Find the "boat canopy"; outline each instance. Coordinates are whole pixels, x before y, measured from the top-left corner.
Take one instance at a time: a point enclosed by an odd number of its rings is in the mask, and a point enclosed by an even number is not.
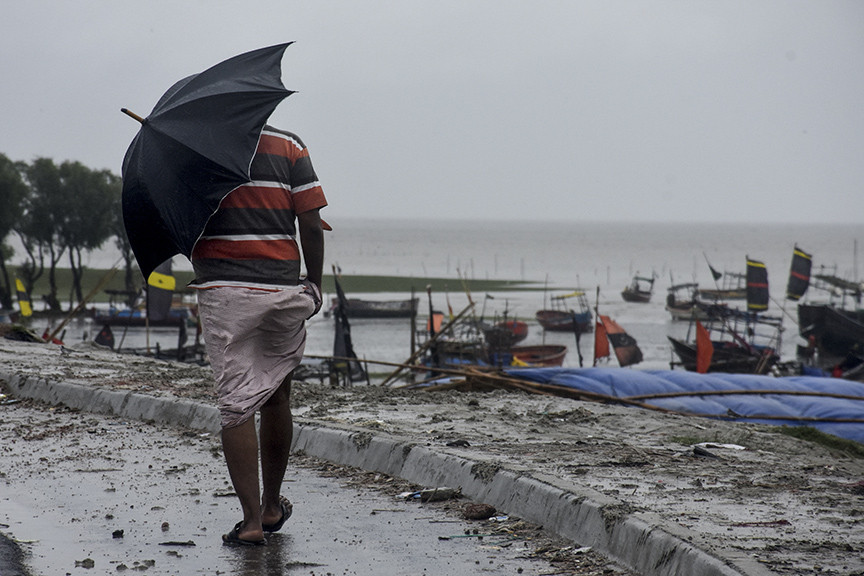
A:
[[[573,297],[580,297],[585,296],[585,291],[577,290],[570,293],[565,294],[561,295],[555,295],[551,297],[553,299],[562,300]]]

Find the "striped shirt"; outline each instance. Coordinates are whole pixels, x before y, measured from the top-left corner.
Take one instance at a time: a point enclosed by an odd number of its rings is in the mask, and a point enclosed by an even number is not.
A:
[[[224,198],[215,214],[211,217],[193,250],[191,259],[196,278],[191,287],[204,289],[219,286],[236,286],[271,289],[296,285],[299,281],[301,257],[296,238],[295,218],[297,214],[326,206],[327,202],[314,170],[306,147],[295,134],[264,126],[250,170],[251,181],[235,189]]]

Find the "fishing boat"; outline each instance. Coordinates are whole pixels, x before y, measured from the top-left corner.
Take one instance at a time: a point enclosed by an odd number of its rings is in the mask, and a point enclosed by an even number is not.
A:
[[[812,335],[815,348],[824,357],[830,357],[832,360],[845,357],[850,353],[864,354],[864,309],[849,310],[836,307],[829,304],[802,304],[798,306],[799,332],[802,337],[809,341]]]
[[[172,261],[168,259],[153,270],[143,290],[136,292],[113,290],[105,290],[109,297],[108,309],[95,309],[94,322],[98,325],[106,326],[141,327],[166,327],[194,325],[196,321],[192,307],[184,304],[182,292],[175,292],[176,280],[172,271]],[[117,304],[116,299],[122,300],[122,304]]]
[[[705,324],[694,318],[691,322],[686,341],[667,336],[679,361],[670,361],[670,368],[681,364],[687,371],[766,374],[780,361],[778,352],[781,348],[782,318],[765,315],[769,300],[767,271],[763,263],[747,258],[747,310],[739,310],[723,304],[707,304],[696,301],[696,305],[706,316]]]
[[[782,318],[761,316],[755,317],[748,313],[728,307],[702,304],[706,309],[708,319],[704,325],[712,351],[710,362],[706,372],[766,374],[780,359],[778,352],[780,348],[779,333],[782,328]],[[698,371],[698,363],[700,343],[698,338],[683,340],[667,336],[680,362],[670,362],[671,368],[679,364],[689,371]]]
[[[718,274],[723,278],[722,283],[714,288],[699,288],[696,295],[701,299],[713,302],[731,300],[741,300],[746,299],[746,274],[731,272],[725,272],[721,275],[712,269],[712,272],[718,280]]]
[[[528,334],[528,326],[526,322],[515,320],[510,320],[506,321],[501,321],[491,325],[485,324],[482,327],[483,334],[490,348],[494,350],[506,350],[524,340]]]
[[[582,333],[587,333],[593,330],[593,317],[584,291],[578,290],[567,294],[551,296],[552,307],[548,309],[543,309],[536,312],[536,319],[543,329],[548,331]],[[574,298],[579,311],[569,307]]]
[[[522,341],[527,337],[529,328],[527,322],[516,320],[508,320],[506,321],[497,322],[496,326],[508,330],[513,336],[515,344]]]
[[[0,324],[11,324],[17,319],[18,315],[16,311],[9,309],[0,309]]]
[[[689,321],[693,319],[706,320],[707,316],[703,309],[698,306],[697,292],[698,288],[698,283],[682,283],[670,286],[668,290],[665,307],[675,321]]]
[[[518,366],[534,366],[538,367],[549,366],[562,366],[567,352],[567,346],[561,345],[535,345],[531,346],[521,346],[513,347],[509,350],[512,357],[512,364]]]
[[[597,315],[597,323],[594,340],[594,360],[593,365],[597,366],[599,362],[610,357],[610,344],[614,350],[616,358],[621,368],[640,363],[643,359],[643,355],[635,338],[629,335],[617,322],[607,315],[599,314],[599,304],[595,311]],[[598,289],[598,301],[599,299],[599,287]]]
[[[150,326],[155,327],[174,327],[187,324],[194,319],[189,307],[172,307],[164,317],[154,318],[152,314],[148,319],[146,308],[123,308],[111,307],[106,310],[96,309],[94,316],[94,323],[98,325],[138,327]]]
[[[367,300],[355,298],[345,298],[344,311],[349,318],[409,318],[417,314],[419,298],[394,300]],[[329,316],[339,305],[339,298],[335,297],[331,299],[331,306],[325,315]]]
[[[827,301],[819,303],[800,303],[798,307],[799,333],[819,355],[820,365],[827,366],[840,362],[851,354],[859,356],[864,355],[864,308],[860,308],[862,291],[862,285],[828,274],[816,274],[814,287],[827,292],[830,296]]]
[[[633,277],[631,284],[624,289],[621,294],[623,299],[628,302],[644,303],[648,303],[652,296],[655,277],[642,277],[637,275]]]

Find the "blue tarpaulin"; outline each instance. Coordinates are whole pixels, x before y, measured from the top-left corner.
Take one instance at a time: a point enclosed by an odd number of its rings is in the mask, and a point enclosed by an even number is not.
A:
[[[864,443],[864,383],[840,379],[809,376],[779,377],[717,373],[702,374],[684,371],[643,371],[614,368],[521,368],[507,370],[507,375],[527,381],[557,386],[644,404],[679,413],[777,425],[807,425],[836,436]]]

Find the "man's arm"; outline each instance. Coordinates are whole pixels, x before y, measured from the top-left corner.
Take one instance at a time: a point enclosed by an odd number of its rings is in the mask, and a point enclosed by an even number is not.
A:
[[[315,284],[321,290],[322,281],[324,254],[324,238],[322,225],[318,208],[297,215],[301,246],[307,274],[307,279]]]

